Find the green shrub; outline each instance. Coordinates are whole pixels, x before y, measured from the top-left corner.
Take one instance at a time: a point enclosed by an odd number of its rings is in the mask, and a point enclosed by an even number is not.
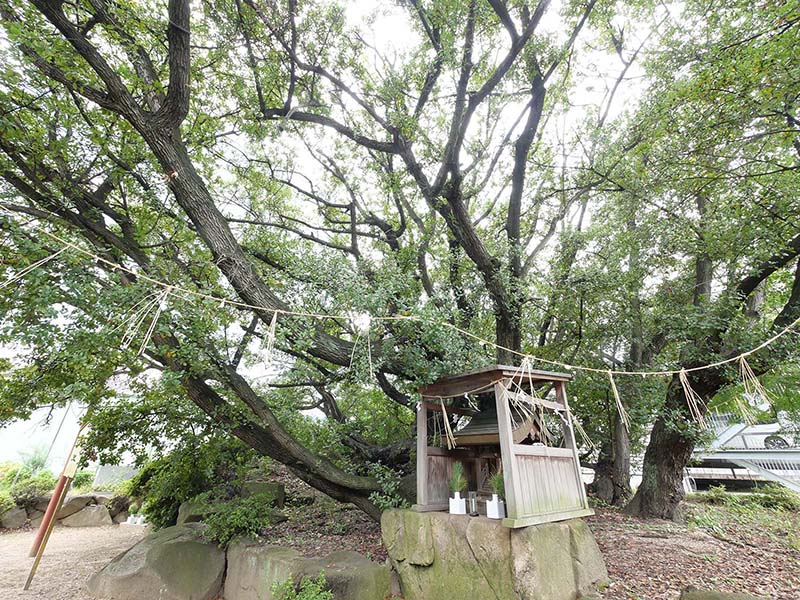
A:
[[[748,497],[748,502],[752,504],[756,504],[765,508],[793,511],[800,511],[800,495],[785,487],[776,483],[770,483],[760,487]]]
[[[15,506],[15,502],[7,491],[0,490],[0,514],[1,514]]]
[[[10,490],[10,495],[17,505],[21,507],[32,507],[40,497],[50,495],[56,484],[56,478],[50,471],[42,470],[31,477],[25,478],[20,478],[14,486]]]
[[[10,489],[14,484],[24,480],[30,479],[35,473],[28,467],[20,463],[8,462],[0,466],[0,487],[6,489]]]
[[[95,474],[91,471],[87,470],[80,470],[76,472],[76,473],[71,486],[75,489],[86,489],[90,488],[94,481]]]
[[[320,573],[316,578],[312,579],[304,576],[297,587],[291,578],[286,580],[281,585],[276,583],[273,587],[273,595],[279,600],[333,600],[333,593],[327,589],[327,583],[324,573]]]
[[[382,488],[382,492],[373,492],[369,497],[370,501],[383,511],[392,508],[408,508],[409,504],[400,494],[400,479],[396,472],[378,463],[370,464],[370,469],[372,476],[376,478]]]
[[[237,476],[254,454],[240,442],[227,438],[215,438],[202,443],[187,443],[168,454],[146,464],[135,477],[120,487],[120,492],[132,498],[141,499],[141,511],[152,525],[157,529],[175,524],[180,504],[214,488],[226,488],[230,497],[236,489],[235,483]]]
[[[740,509],[761,507],[762,508],[795,511],[800,511],[800,495],[776,483],[769,483],[763,486],[757,487],[751,494],[738,494],[727,492],[724,485],[711,486],[707,492],[693,496],[703,503],[731,507],[739,507]]]
[[[0,463],[0,488],[4,488],[6,489],[10,488],[12,484],[17,472],[22,466],[18,463],[8,461]]]
[[[727,505],[738,504],[738,499],[727,491],[724,485],[721,484],[716,486],[710,486],[707,492],[701,496],[702,501],[708,504],[721,505]]]
[[[146,515],[149,522],[157,529],[175,524],[180,504],[206,490],[210,486],[207,474],[201,465],[197,464],[188,453],[180,452],[160,458],[145,465],[131,482],[131,496],[144,498],[139,510]]]
[[[210,513],[203,517],[203,522],[208,526],[203,535],[224,549],[233,540],[240,537],[257,537],[261,531],[272,523],[273,511],[268,508],[275,504],[275,497],[271,494],[262,493],[244,498],[239,497],[215,502],[209,499],[209,495],[202,495],[198,498],[207,503],[211,509]]]

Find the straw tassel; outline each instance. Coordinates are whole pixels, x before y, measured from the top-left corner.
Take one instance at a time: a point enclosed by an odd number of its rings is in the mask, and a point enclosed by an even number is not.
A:
[[[445,432],[448,449],[452,449],[456,447],[456,443],[449,420],[447,416],[444,400],[440,399],[441,406],[443,419],[443,425]]]
[[[740,358],[739,370],[744,390],[743,397],[736,396],[735,402],[740,413],[745,422],[750,425],[754,424],[756,420],[754,412],[748,401],[751,398],[761,398],[764,402],[771,403],[770,399],[764,387],[760,382],[743,354]]]
[[[578,419],[570,412],[569,417],[572,423],[574,431],[576,431],[584,444],[593,450],[597,449],[596,448],[596,444],[591,440],[583,427]]]
[[[353,364],[357,347],[360,337],[360,332],[356,332],[356,336],[353,342],[353,346],[350,358],[350,361],[348,369],[351,370],[353,369]]]
[[[144,300],[137,303],[131,315],[126,322],[126,329],[123,335],[121,343],[121,348],[126,349],[130,347],[136,337],[138,331],[151,313],[155,310],[156,319],[154,319],[149,328],[143,344],[140,348],[139,353],[140,355],[146,346],[147,341],[155,328],[155,322],[162,310],[162,303],[170,292],[168,287],[157,295],[153,293]]]
[[[516,390],[513,398],[508,398],[507,389],[504,393],[510,405],[526,420],[531,420],[539,428],[540,440],[546,447],[554,441],[554,436],[549,430],[544,415],[544,409],[542,405],[534,402],[535,392],[532,370],[533,365],[531,356],[527,356],[520,362],[518,381],[513,377],[508,381]],[[530,393],[525,390],[522,385],[526,377],[530,388]]]
[[[166,302],[170,292],[170,288],[166,288],[155,300],[155,312],[151,324],[146,332],[138,353],[140,356],[144,355],[147,346],[157,325],[158,320],[162,313],[166,308]]]
[[[432,436],[430,441],[430,445],[437,447],[441,444],[441,440],[439,420],[441,417],[441,413],[434,413],[432,422],[433,426],[433,431]]]
[[[695,421],[700,425],[701,429],[706,429],[706,424],[703,410],[705,404],[701,397],[693,390],[688,380],[687,372],[685,369],[681,369],[678,374],[680,383],[683,389],[687,404],[691,414]]]
[[[608,370],[607,373],[613,393],[617,410],[621,420],[627,432],[630,432],[630,424],[627,412],[622,402],[611,370]]]

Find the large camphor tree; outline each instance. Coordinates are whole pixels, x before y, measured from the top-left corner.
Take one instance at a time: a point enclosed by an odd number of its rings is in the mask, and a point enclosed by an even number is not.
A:
[[[378,462],[395,467],[407,462],[416,384],[486,361],[513,362],[527,352],[605,367],[702,364],[742,349],[793,316],[800,293],[785,275],[800,251],[795,223],[796,77],[785,55],[793,52],[791,7],[748,16],[744,5],[696,16],[691,2],[683,10],[693,36],[670,10],[655,17],[645,2],[625,14],[602,2],[405,2],[369,16],[384,28],[356,27],[358,7],[322,2],[119,3],[96,0],[75,3],[2,0],[3,54],[0,118],[2,260],[9,276],[63,247],[44,230],[94,253],[101,261],[69,249],[3,291],[3,340],[17,345],[19,357],[2,378],[0,420],[23,417],[36,407],[76,401],[87,403],[96,447],[121,451],[209,427],[229,432],[331,496],[379,515],[371,496],[383,490],[365,465]],[[658,410],[635,507],[643,514],[672,517],[680,497],[680,476],[697,438],[680,386],[640,385],[633,381],[621,384],[639,436]],[[640,52],[648,57],[649,101],[622,117],[610,109]],[[614,418],[589,432],[611,444],[614,483],[626,499],[627,433]],[[312,407],[323,413],[332,435],[302,440],[296,427],[301,411]],[[692,375],[694,389],[709,399],[731,378],[723,369]],[[597,380],[586,382],[585,420],[607,413]],[[757,319],[743,309],[758,289],[767,300]],[[264,378],[273,337],[279,377]],[[365,328],[363,314],[424,320],[374,320]],[[487,349],[454,327],[495,342]],[[166,296],[147,277],[175,287]],[[564,125],[578,114],[581,135]],[[403,41],[392,47],[379,37],[394,35]],[[634,36],[631,23],[654,32]],[[766,46],[777,56],[758,63]]]
[[[60,248],[44,228],[101,257],[92,264],[74,250],[43,266],[6,293],[5,339],[16,342],[26,357],[4,380],[4,418],[24,415],[37,406],[76,400],[88,403],[97,442],[119,447],[104,416],[136,437],[136,421],[160,428],[158,411],[172,419],[172,435],[186,410],[175,403],[158,404],[149,372],[160,371],[158,389],[186,396],[214,422],[260,452],[278,460],[321,491],[378,516],[369,496],[382,488],[357,465],[407,456],[409,444],[382,445],[367,423],[353,432],[353,415],[339,395],[364,403],[352,380],[361,374],[396,408],[383,421],[409,425],[415,383],[475,362],[475,343],[436,323],[443,321],[497,340],[496,361],[509,361],[521,349],[527,284],[538,258],[579,197],[559,191],[559,167],[531,164],[534,156],[547,163],[558,140],[542,138],[540,122],[563,111],[576,41],[594,10],[594,0],[553,11],[546,0],[534,5],[493,2],[409,2],[393,10],[410,42],[401,55],[385,56],[349,24],[345,9],[335,4],[224,2],[195,6],[187,1],[124,4],[102,1],[76,4],[57,2],[3,3],[2,149],[4,264],[15,270]],[[315,406],[347,430],[340,440],[353,451],[356,469],[329,460],[300,443],[275,414],[288,400],[295,412]],[[248,356],[273,343],[273,319],[277,319],[277,349],[292,362],[280,381],[261,385],[262,374],[244,369]],[[427,322],[381,321],[364,333],[351,320],[306,318],[285,313],[343,314],[351,311],[384,316],[415,314]],[[137,399],[120,408],[119,376],[136,387]],[[162,297],[149,278],[174,286],[174,293]],[[233,298],[239,305],[221,305],[212,298]],[[186,296],[187,287],[207,296]]]

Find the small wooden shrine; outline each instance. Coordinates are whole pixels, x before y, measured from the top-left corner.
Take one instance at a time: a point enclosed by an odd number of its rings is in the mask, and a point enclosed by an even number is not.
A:
[[[583,483],[565,387],[572,375],[511,366],[496,365],[482,369],[441,379],[419,390],[422,397],[417,413],[417,503],[413,510],[422,511],[448,510],[449,482],[453,465],[460,461],[464,467],[469,489],[485,499],[491,492],[488,481],[490,476],[499,470],[503,473],[507,516],[502,523],[509,527],[521,527],[594,514],[589,507]]]

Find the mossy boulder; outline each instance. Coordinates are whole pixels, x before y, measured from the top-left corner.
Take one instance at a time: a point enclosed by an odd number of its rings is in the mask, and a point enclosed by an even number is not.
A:
[[[114,518],[123,513],[127,514],[132,501],[126,495],[116,495],[111,498],[107,504],[110,516]]]
[[[89,505],[65,518],[60,520],[61,525],[72,527],[89,527],[108,526],[113,525],[113,521],[106,506],[100,505]]]
[[[179,507],[176,523],[176,525],[180,525],[188,523],[192,523],[201,522],[205,516],[213,512],[214,508],[207,502],[200,500],[191,499],[181,503]]]
[[[241,496],[246,497],[262,494],[268,495],[274,498],[274,505],[278,508],[284,508],[286,494],[284,485],[280,483],[264,481],[257,481],[247,481],[242,485]]]
[[[437,512],[419,513],[407,510],[390,510],[382,513],[382,536],[392,564],[398,574],[404,596],[408,600],[450,600],[454,598],[493,598],[499,600],[573,600],[592,593],[607,583],[608,577],[604,562],[592,535],[583,521],[573,520],[515,529],[506,528],[499,521]]]
[[[25,508],[13,507],[0,514],[0,527],[10,529],[14,529],[21,528],[26,522],[28,517]]]
[[[325,574],[328,589],[332,590],[335,600],[380,600],[390,595],[390,572],[387,566],[374,563],[355,552],[341,551],[320,558],[305,558],[292,548],[264,545],[252,540],[241,540],[228,547],[228,568],[224,591],[225,600],[274,600],[273,587],[290,579],[297,583],[304,577],[315,578],[321,572]]]
[[[43,521],[44,512],[33,509],[29,509],[27,513],[30,525],[37,528],[41,525],[42,519]]]
[[[63,519],[83,510],[87,506],[97,504],[93,495],[75,495],[73,496],[67,496],[58,512],[56,514],[56,519],[59,520]],[[37,503],[36,509],[46,511],[47,505],[46,503],[43,510]]]
[[[116,558],[89,579],[87,585],[90,593],[99,599],[134,600],[145,598],[157,598],[161,600],[210,600],[219,596],[225,572],[226,559],[224,551],[203,539],[204,524],[190,523],[163,529],[150,535]]]
[[[316,578],[320,573],[324,573],[327,587],[333,594],[335,600],[373,600],[386,598],[390,593],[390,571],[387,566],[372,562],[365,557],[353,551],[338,551],[324,557],[314,558],[307,558],[295,563],[297,570],[293,575],[293,579],[297,584],[303,577]]]
[[[254,540],[244,539],[229,545],[227,556],[228,566],[224,590],[225,600],[273,600],[273,584],[282,582],[292,576],[292,562],[302,557],[295,549],[276,546],[262,545]]]

